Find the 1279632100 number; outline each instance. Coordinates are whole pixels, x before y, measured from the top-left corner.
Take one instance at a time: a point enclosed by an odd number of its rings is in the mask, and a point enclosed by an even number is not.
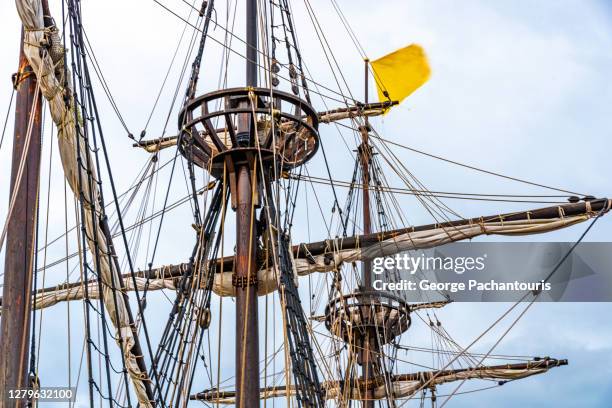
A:
[[[9,389],[6,395],[7,400],[32,400],[42,402],[46,401],[63,402],[74,402],[75,396],[75,387],[41,387],[38,388]]]

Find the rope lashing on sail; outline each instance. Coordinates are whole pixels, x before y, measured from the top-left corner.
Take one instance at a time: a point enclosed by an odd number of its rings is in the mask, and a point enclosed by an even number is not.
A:
[[[146,391],[146,382],[150,381],[146,372],[142,371],[137,361],[143,356],[137,356],[133,350],[137,341],[134,327],[130,324],[127,298],[121,292],[115,297],[112,283],[124,281],[113,262],[109,262],[108,256],[112,243],[100,228],[93,228],[96,224],[92,213],[100,215],[99,200],[100,193],[97,184],[79,183],[79,178],[87,179],[90,174],[97,181],[95,169],[85,168],[77,162],[77,145],[84,163],[91,163],[89,149],[77,140],[80,136],[77,131],[73,109],[75,109],[69,86],[63,78],[63,69],[58,69],[63,63],[63,51],[60,59],[55,60],[50,52],[40,52],[41,48],[47,48],[53,36],[52,30],[44,26],[42,3],[36,0],[16,0],[16,7],[24,28],[24,52],[34,71],[41,73],[37,77],[42,94],[48,102],[52,119],[57,126],[59,149],[66,180],[75,196],[94,197],[93,203],[82,203],[90,208],[85,212],[87,217],[83,220],[87,234],[87,241],[93,256],[99,259],[98,273],[104,285],[103,296],[104,302],[116,331],[116,340],[121,344],[126,366],[133,384],[135,392],[141,405],[145,407],[152,407]],[[50,49],[58,51],[56,42],[52,40],[52,45]]]
[[[591,200],[588,206],[584,202],[502,215],[503,222],[498,221],[500,216],[482,217],[448,223],[402,229],[375,234],[322,241],[315,243],[298,245],[293,248],[295,272],[298,276],[305,276],[317,272],[323,273],[335,271],[340,265],[360,260],[392,255],[410,250],[430,248],[483,235],[524,235],[545,233],[575,225],[592,218],[600,211],[608,212],[612,207],[612,199]],[[36,304],[37,308],[50,307],[60,302],[82,299],[85,293],[83,284],[76,283],[66,287],[61,285],[54,288],[43,289],[37,293]],[[150,271],[148,275],[150,285],[148,290],[176,289],[176,279],[184,274],[185,268],[190,268],[190,264],[179,264]],[[215,274],[212,291],[220,296],[234,296],[235,289],[232,283],[233,258],[223,258],[224,268]],[[277,290],[277,277],[273,269],[262,266],[257,273],[258,285],[258,295],[262,296]],[[91,298],[99,296],[96,282],[90,282],[88,288]],[[143,288],[146,281],[141,271],[136,278],[136,285],[139,290]],[[124,275],[125,291],[134,290],[133,281]],[[564,217],[559,217],[561,210]]]

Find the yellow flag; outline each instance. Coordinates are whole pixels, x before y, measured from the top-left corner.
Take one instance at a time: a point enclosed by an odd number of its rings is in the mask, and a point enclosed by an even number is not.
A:
[[[412,44],[371,62],[379,97],[379,102],[384,102],[390,100],[400,102],[411,94],[428,80],[431,72],[426,55],[421,46]]]

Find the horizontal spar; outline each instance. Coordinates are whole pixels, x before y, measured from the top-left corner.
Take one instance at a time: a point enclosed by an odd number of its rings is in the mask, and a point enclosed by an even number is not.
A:
[[[445,383],[473,379],[499,380],[502,384],[507,381],[515,380],[547,372],[551,368],[568,365],[568,361],[564,359],[555,359],[546,357],[524,363],[508,364],[491,366],[469,367],[461,369],[443,370],[393,375],[389,378],[379,376],[365,382],[362,378],[348,381],[325,381],[322,385],[326,399],[343,399],[361,400],[366,391],[373,391],[373,399],[384,399],[389,395],[387,381],[392,386],[394,398],[408,398],[424,387],[428,388]],[[212,389],[191,396],[190,399],[204,402],[226,404],[233,404],[237,392]],[[288,386],[284,385],[264,388],[260,390],[260,399],[264,399],[291,396],[295,395],[295,385]]]
[[[458,227],[494,222],[529,221],[544,220],[598,213],[603,209],[606,213],[612,206],[612,199],[603,198],[583,202],[566,204],[519,212],[507,213],[439,223],[410,227],[388,231],[350,237],[339,239],[321,241],[303,245],[304,249],[314,255],[325,253],[327,248],[338,246],[343,249],[350,249],[367,246],[408,233],[428,231],[439,229],[446,229],[451,230]]]
[[[502,214],[406,228],[351,237],[333,239],[292,246],[296,274],[302,276],[317,272],[328,272],[336,269],[343,263],[383,256],[387,256],[410,250],[429,248],[482,235],[522,235],[543,233],[567,227],[587,220],[602,211],[607,212],[612,206],[612,199],[598,199],[590,201],[573,203],[527,211]],[[128,274],[123,274],[126,290],[134,290],[134,282],[140,291],[148,284],[148,290],[175,289],[176,280],[192,269],[190,263],[174,264],[148,270],[135,272],[134,277]],[[84,287],[81,281],[37,290],[36,295],[36,307],[41,308],[50,306],[63,301],[83,299]],[[232,276],[234,257],[229,256],[215,260],[217,273],[214,280],[213,291],[220,296],[233,296]],[[262,295],[276,290],[276,276],[273,270],[261,268],[258,272],[259,294]],[[90,281],[89,293],[95,297],[97,289],[97,282]]]
[[[381,115],[389,108],[398,104],[396,100],[383,102],[355,105],[317,113],[317,116],[320,123],[332,123],[337,121],[359,117],[372,117]],[[160,150],[170,147],[175,146],[179,136],[169,136],[147,140],[141,140],[133,144],[133,147],[140,147],[150,153],[154,153]],[[214,129],[217,134],[224,134],[226,130],[225,128]]]

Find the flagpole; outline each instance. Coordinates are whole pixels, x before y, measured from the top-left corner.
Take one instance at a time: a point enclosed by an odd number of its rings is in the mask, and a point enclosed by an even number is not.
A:
[[[362,140],[359,150],[362,172],[362,180],[363,220],[363,234],[371,234],[372,230],[371,223],[371,215],[369,189],[370,177],[371,146],[369,144],[369,132],[370,130],[368,117],[365,115],[365,124],[359,128],[361,134]],[[360,359],[362,366],[362,377],[366,383],[374,377],[372,356],[377,352],[376,343],[376,339],[367,332],[363,334],[363,346],[360,352]],[[369,293],[372,289],[372,266],[370,260],[362,260],[362,290]],[[368,84],[369,80],[368,69],[369,60],[365,57],[364,82],[364,103],[368,104]],[[366,391],[365,399],[362,403],[363,408],[374,408],[374,402],[371,397],[371,391]]]

